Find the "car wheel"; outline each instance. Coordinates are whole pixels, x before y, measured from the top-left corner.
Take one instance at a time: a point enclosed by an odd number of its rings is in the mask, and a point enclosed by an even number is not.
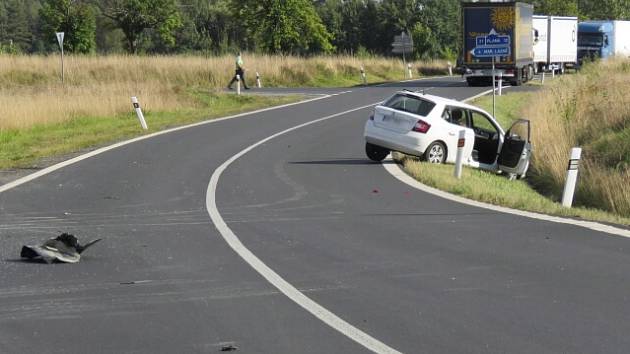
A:
[[[381,162],[382,161],[389,155],[390,151],[390,150],[384,148],[370,143],[366,143],[365,147],[365,151],[368,158],[373,161],[377,162]]]
[[[446,161],[447,153],[446,148],[443,143],[439,142],[432,142],[429,146],[425,151],[424,156],[425,161],[432,163],[441,164]]]

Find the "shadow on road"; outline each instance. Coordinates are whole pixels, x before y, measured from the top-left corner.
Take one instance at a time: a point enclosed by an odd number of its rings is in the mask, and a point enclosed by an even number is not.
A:
[[[348,159],[326,160],[302,161],[295,161],[289,162],[289,164],[304,165],[380,165],[381,163],[374,162],[366,158],[364,159]],[[382,164],[393,164],[393,161],[383,161]]]

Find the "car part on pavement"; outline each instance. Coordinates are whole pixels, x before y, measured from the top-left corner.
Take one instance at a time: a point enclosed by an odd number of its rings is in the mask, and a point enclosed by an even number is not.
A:
[[[63,233],[55,238],[48,239],[42,245],[26,245],[22,247],[20,257],[32,260],[42,260],[49,264],[55,261],[66,263],[77,263],[80,259],[80,254],[88,248],[101,240],[100,238],[89,242],[85,245],[81,245],[78,240],[73,234]]]

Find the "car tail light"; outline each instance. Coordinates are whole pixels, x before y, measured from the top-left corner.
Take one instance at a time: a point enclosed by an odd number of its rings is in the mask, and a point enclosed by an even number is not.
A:
[[[427,133],[431,126],[431,125],[421,120],[418,120],[414,126],[412,130],[416,132],[423,133]]]

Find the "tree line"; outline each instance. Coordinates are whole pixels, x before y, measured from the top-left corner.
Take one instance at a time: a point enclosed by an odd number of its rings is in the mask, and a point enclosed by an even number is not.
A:
[[[188,53],[221,54],[239,49],[256,52],[306,55],[328,53],[391,55],[393,37],[404,31],[414,39],[414,50],[410,55],[416,58],[453,58],[458,53],[460,33],[460,0],[19,0],[1,0],[0,5],[0,52],[19,53],[49,53],[58,50],[55,32],[65,32],[64,50],[73,53],[118,53],[175,54]],[[523,0],[534,4],[536,14],[578,16],[582,19],[630,19],[630,0]]]

